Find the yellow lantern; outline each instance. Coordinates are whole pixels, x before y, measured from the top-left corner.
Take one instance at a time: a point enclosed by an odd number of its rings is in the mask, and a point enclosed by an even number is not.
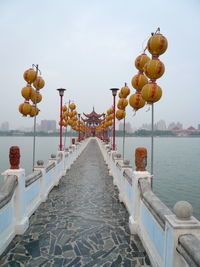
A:
[[[33,117],[38,115],[39,111],[38,107],[37,109],[35,105],[31,105],[31,108],[29,113],[30,117]]]
[[[119,99],[120,98],[122,98],[122,95],[120,91],[118,94]]]
[[[31,97],[35,96],[34,95],[34,91],[35,92],[31,85],[28,84],[26,87],[22,88],[21,92],[22,96],[26,99],[24,100],[28,100],[27,101],[31,99]]]
[[[62,105],[62,111],[65,112],[67,111],[67,108],[65,104],[63,107]]]
[[[68,112],[68,115],[71,119],[73,116],[73,112]]]
[[[144,85],[148,83],[148,79],[147,78],[143,73],[139,72],[138,74],[133,77],[131,82],[133,87],[134,88],[138,91],[141,91]]]
[[[25,116],[26,116],[30,113],[31,109],[31,105],[27,102],[25,102],[19,105],[19,112]]]
[[[35,81],[36,77],[36,71],[33,69],[31,68],[25,71],[23,76],[25,81],[29,84],[33,83]]]
[[[125,82],[125,86],[121,88],[120,92],[122,97],[122,98],[126,98],[130,93],[130,89],[129,88],[126,84]]]
[[[73,116],[76,116],[77,115],[77,111],[73,111]]]
[[[118,109],[125,109],[125,108],[128,104],[128,102],[126,98],[123,98],[119,99],[119,100],[117,105]]]
[[[151,79],[151,80],[155,80],[159,78],[164,74],[165,68],[163,63],[157,58],[153,57],[151,60],[146,63],[144,67],[144,71],[147,77]]]
[[[155,82],[151,82],[147,84],[143,87],[141,94],[143,99],[147,101],[149,103],[153,103],[159,101],[162,95],[162,90]]]
[[[112,121],[111,120],[107,122],[107,126],[112,126]]]
[[[136,58],[135,63],[135,67],[141,72],[143,72],[144,65],[151,59],[144,53],[140,55]]]
[[[35,91],[34,90],[34,94],[31,98],[31,101],[35,104],[41,102],[42,98],[42,96],[39,92]]]
[[[68,125],[72,126],[73,122],[73,120],[72,119],[68,119],[67,122]]]
[[[148,46],[148,51],[154,56],[158,56],[162,54],[167,50],[168,44],[167,40],[162,34],[158,33],[159,34],[154,34],[148,41],[147,48]]]
[[[70,109],[72,110],[76,109],[76,105],[73,103],[72,102],[69,106]]]
[[[33,84],[34,87],[38,90],[42,89],[44,87],[45,83],[45,82],[42,77],[38,76],[35,80]]]
[[[145,100],[142,98],[141,93],[137,92],[136,93],[131,95],[129,99],[129,103],[131,107],[134,107],[132,108],[136,111],[141,108],[145,105]]]
[[[124,118],[125,118],[126,114],[126,113],[124,110],[120,110],[120,109],[116,111],[116,117],[119,121],[120,120]]]

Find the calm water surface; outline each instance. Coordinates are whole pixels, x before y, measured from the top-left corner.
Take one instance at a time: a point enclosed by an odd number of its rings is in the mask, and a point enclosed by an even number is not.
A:
[[[177,201],[182,200],[186,200],[192,204],[194,211],[194,216],[200,220],[200,149],[200,138],[168,138],[154,138],[154,171],[153,190],[156,194],[168,207],[172,208]],[[8,157],[9,153],[9,148],[14,145],[20,146],[21,151],[21,167],[25,168],[27,176],[32,172],[32,149],[33,137],[0,137],[0,171],[1,173],[9,168],[9,161]],[[42,159],[46,164],[52,153],[56,153],[59,142],[59,137],[36,137],[36,160]],[[150,152],[151,138],[128,137],[130,138],[126,138],[125,149],[125,159],[130,160],[132,166],[134,166],[134,154],[135,148],[142,146],[146,147],[149,153],[148,160],[148,169],[150,172],[150,162],[151,164]],[[117,138],[117,148],[122,154],[122,138]],[[68,137],[66,141],[66,145],[69,145],[71,138]]]

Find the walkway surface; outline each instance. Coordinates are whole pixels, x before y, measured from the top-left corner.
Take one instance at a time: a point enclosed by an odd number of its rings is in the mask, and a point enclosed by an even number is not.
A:
[[[112,183],[112,178],[109,174],[98,145],[95,140],[91,140],[86,148],[65,176],[61,178],[59,186],[55,187],[50,193],[47,201],[41,204],[37,210],[30,218],[30,227],[23,236],[17,236],[11,243],[8,248],[0,259],[0,266],[89,266],[150,266],[148,257],[138,237],[136,237],[132,241],[128,226],[128,214],[123,204],[119,203],[117,190]]]

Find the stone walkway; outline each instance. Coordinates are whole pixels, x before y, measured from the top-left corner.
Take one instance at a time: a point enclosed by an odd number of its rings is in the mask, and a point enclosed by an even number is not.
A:
[[[112,183],[112,177],[108,176],[108,171],[98,146],[95,140],[91,140],[89,144],[73,166],[60,181],[59,186],[54,188],[50,193],[47,201],[41,204],[37,210],[30,218],[30,227],[23,236],[17,236],[11,243],[0,259],[0,266],[87,266],[151,266],[148,257],[138,237],[132,239],[128,227],[128,214],[123,204],[119,203],[117,190]]]

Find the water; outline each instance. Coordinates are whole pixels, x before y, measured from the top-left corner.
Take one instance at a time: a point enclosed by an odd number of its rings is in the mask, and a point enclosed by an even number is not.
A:
[[[200,138],[176,138],[172,137],[164,138],[165,137],[159,138],[154,138],[154,169],[153,190],[158,197],[171,209],[177,201],[185,200],[191,203],[193,207],[193,215],[200,220],[200,163]],[[147,169],[150,173],[151,165],[151,138],[131,137],[127,137],[125,144],[125,159],[130,160],[130,164],[135,167],[135,149],[140,146],[146,147],[148,151],[148,164]],[[117,147],[121,154],[122,152],[122,138],[117,138]]]
[[[163,138],[154,138],[154,169],[153,190],[156,194],[168,207],[172,208],[177,201],[182,200],[186,200],[192,204],[194,210],[193,215],[200,220],[200,163],[200,138]],[[26,169],[26,176],[32,172],[32,149],[33,137],[0,137],[0,172],[2,172],[9,168],[9,148],[14,145],[20,146],[21,152],[21,161],[20,166]],[[58,149],[59,137],[36,137],[36,161],[41,158],[46,164],[52,153],[56,153]],[[132,166],[134,166],[134,158],[135,148],[142,146],[146,147],[148,151],[148,164],[147,168],[150,172],[150,155],[151,139],[146,137],[127,137],[125,145],[125,159],[130,160]],[[122,138],[117,138],[117,145],[118,149],[122,154]],[[72,137],[67,137],[66,144],[69,145]]]

